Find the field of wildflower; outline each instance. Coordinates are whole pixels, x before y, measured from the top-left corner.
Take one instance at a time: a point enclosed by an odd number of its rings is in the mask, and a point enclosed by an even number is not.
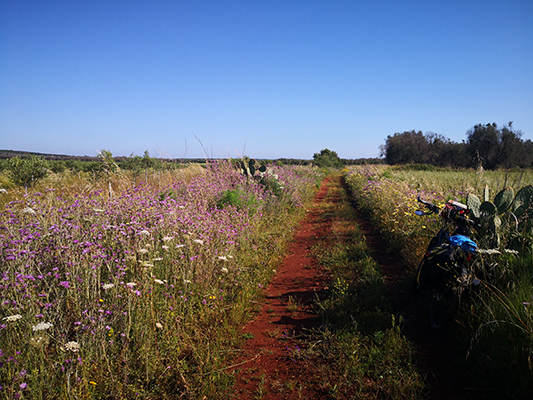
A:
[[[531,232],[522,232],[517,246],[510,252],[505,251],[485,257],[484,263],[492,268],[493,274],[490,281],[482,282],[482,290],[472,296],[468,304],[457,317],[453,333],[462,344],[458,358],[467,358],[464,374],[472,378],[472,387],[485,391],[499,398],[529,398],[533,385],[533,269],[532,248],[533,236]],[[441,222],[430,216],[418,216],[413,213],[421,207],[417,202],[418,196],[437,205],[452,200],[465,203],[469,193],[482,197],[483,190],[488,186],[492,198],[499,191],[507,187],[513,187],[515,191],[533,183],[533,171],[438,170],[430,171],[384,166],[370,166],[366,165],[343,170],[345,179],[359,208],[369,217],[386,240],[391,251],[401,256],[407,268],[407,275],[416,269],[432,236],[439,230]]]
[[[57,398],[200,398],[222,392],[232,379],[225,371],[239,337],[235,328],[246,319],[253,307],[253,299],[272,275],[296,220],[301,217],[304,204],[311,199],[320,178],[318,170],[307,167],[285,167],[270,165],[262,180],[244,176],[228,161],[210,162],[181,178],[133,182],[123,178],[109,177],[94,181],[80,181],[79,177],[65,175],[49,178],[27,193],[1,193],[0,229],[0,397],[36,399]]]

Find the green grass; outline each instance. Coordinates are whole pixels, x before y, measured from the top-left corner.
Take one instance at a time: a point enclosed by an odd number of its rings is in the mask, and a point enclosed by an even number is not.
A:
[[[322,322],[322,327],[313,332],[309,340],[314,344],[309,346],[312,356],[320,359],[320,374],[323,380],[322,385],[335,398],[365,399],[369,398],[392,399],[422,399],[425,389],[424,382],[411,357],[413,347],[401,332],[401,324],[392,312],[391,302],[379,266],[371,257],[363,236],[355,221],[354,210],[344,194],[338,176],[333,181],[329,195],[341,194],[341,202],[324,208],[324,213],[334,218],[331,234],[312,249],[313,255],[329,273],[332,279],[328,296],[317,301],[317,306]]]
[[[465,368],[459,372],[470,378],[470,385],[473,393],[480,393],[486,398],[506,398],[529,399],[533,390],[533,311],[529,304],[533,304],[533,288],[532,233],[514,232],[520,236],[519,256],[484,256],[487,268],[492,271],[490,278],[483,282],[481,290],[472,294],[457,316],[457,322],[450,328],[458,347],[456,357]],[[374,167],[367,166],[346,171],[345,176],[359,206],[366,211],[392,249],[403,256],[405,262],[412,270],[416,267],[431,237],[439,228],[440,222],[414,216],[413,211],[418,207],[415,196],[419,195],[435,203],[443,202],[449,199],[464,201],[468,193],[473,193],[482,198],[481,191],[488,184],[491,199],[501,189],[510,185],[516,190],[533,182],[532,170],[498,171],[448,170],[426,171],[416,171],[408,168]]]

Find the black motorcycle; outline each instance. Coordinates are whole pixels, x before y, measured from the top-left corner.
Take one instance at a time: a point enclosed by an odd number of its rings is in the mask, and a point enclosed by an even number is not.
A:
[[[449,201],[441,208],[418,197],[418,201],[428,209],[424,212],[420,210],[415,213],[419,215],[439,214],[443,221],[443,225],[436,235],[431,239],[426,252],[418,268],[415,280],[413,284],[413,291],[415,295],[425,291],[431,291],[431,297],[429,309],[430,325],[437,330],[451,320],[461,303],[461,298],[464,292],[478,286],[481,282],[476,275],[477,271],[477,243],[472,239],[473,231],[477,226],[475,222],[468,218],[469,211],[466,205],[453,201]]]

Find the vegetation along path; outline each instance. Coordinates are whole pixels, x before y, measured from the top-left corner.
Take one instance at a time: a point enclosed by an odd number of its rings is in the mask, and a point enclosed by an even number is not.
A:
[[[453,360],[448,359],[446,349],[450,344],[443,333],[437,335],[429,330],[425,311],[406,289],[406,272],[397,257],[384,251],[384,246],[370,224],[353,208],[340,175],[336,174],[326,178],[317,194],[313,205],[298,228],[288,253],[271,284],[265,290],[265,296],[254,319],[241,330],[245,340],[242,357],[231,367],[235,378],[233,399],[342,399],[346,398],[423,399],[466,398],[463,384],[454,374]]]

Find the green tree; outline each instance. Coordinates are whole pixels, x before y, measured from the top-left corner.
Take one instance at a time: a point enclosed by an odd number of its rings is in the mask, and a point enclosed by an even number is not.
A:
[[[511,121],[499,129],[496,123],[488,124],[477,124],[467,132],[468,141],[467,146],[467,151],[472,161],[472,167],[480,161],[485,169],[494,169],[498,167],[513,168],[511,167],[522,166],[526,167],[530,165],[531,156],[527,152],[527,147],[521,138],[522,132],[513,130]]]
[[[32,187],[40,180],[46,177],[48,173],[47,164],[46,160],[41,157],[31,155],[25,158],[14,157],[9,160],[7,169],[10,171],[10,180],[15,184],[19,186]]]
[[[398,164],[429,163],[429,152],[430,146],[428,140],[421,131],[411,130],[413,131],[405,131],[401,133],[396,133],[392,136],[387,136],[385,145],[380,146],[381,155],[385,157],[387,163],[391,165]]]
[[[341,168],[343,165],[342,160],[338,157],[337,153],[326,148],[321,150],[320,153],[315,153],[313,156],[313,164],[321,168]]]

